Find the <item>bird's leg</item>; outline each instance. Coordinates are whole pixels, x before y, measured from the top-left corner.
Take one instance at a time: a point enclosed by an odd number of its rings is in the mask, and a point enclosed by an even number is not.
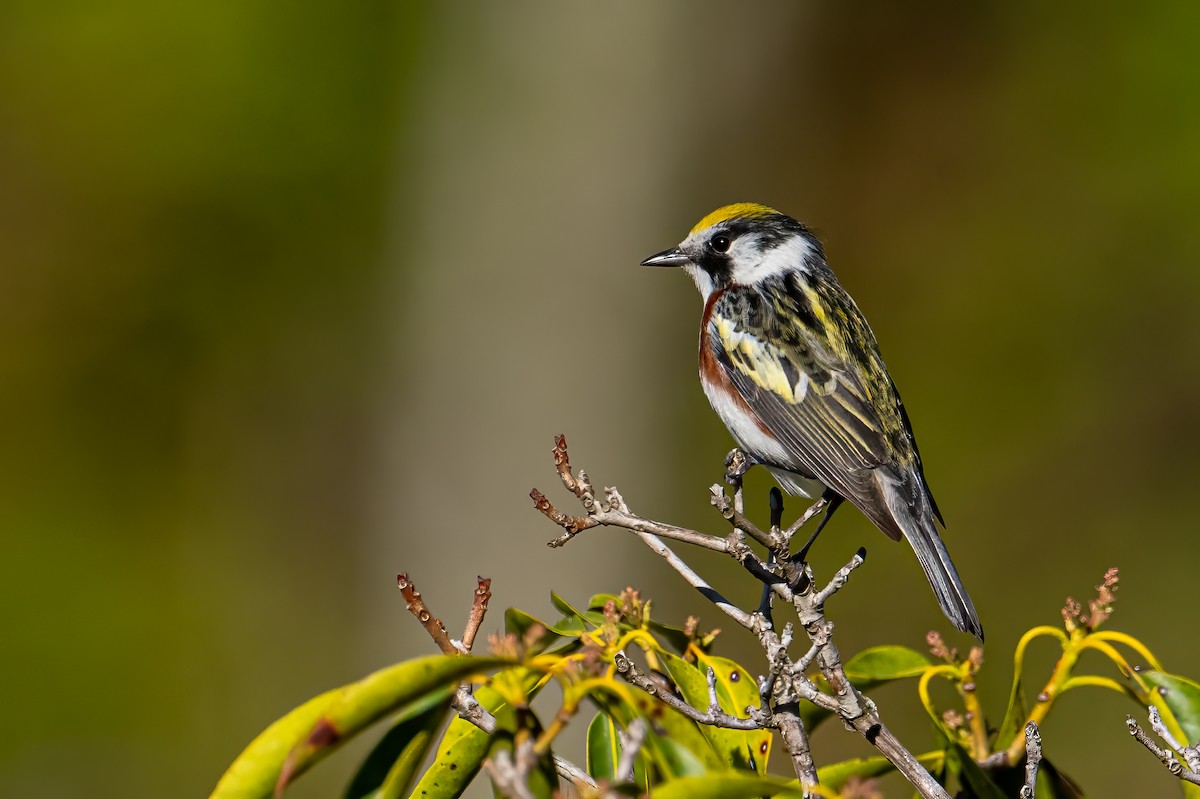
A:
[[[800,550],[792,556],[792,562],[797,563],[805,562],[808,552],[826,525],[843,502],[843,498],[827,488],[820,500],[826,504],[824,516],[812,535]]]
[[[770,583],[764,583],[758,609],[758,613],[762,615],[773,628],[772,603],[774,592]],[[769,569],[775,564],[776,560],[774,552],[768,551],[766,565]]]
[[[725,459],[726,473],[726,482],[734,488],[733,503],[734,510],[740,513],[744,512],[743,487],[743,477],[757,462],[753,457],[739,448],[735,448],[729,452]]]
[[[773,539],[778,539],[784,507],[782,494],[778,487],[771,487],[769,494],[770,522],[771,526],[770,531]],[[771,584],[764,584],[758,611],[773,627],[772,608],[773,591]],[[776,563],[776,554],[772,547],[767,554],[767,564],[768,568]]]

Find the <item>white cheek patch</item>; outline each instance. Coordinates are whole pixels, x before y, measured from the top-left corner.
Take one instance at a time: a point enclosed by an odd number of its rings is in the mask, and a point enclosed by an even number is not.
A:
[[[731,276],[733,282],[742,285],[750,285],[770,277],[808,270],[808,263],[815,253],[813,245],[801,236],[797,235],[789,238],[772,249],[759,253],[757,249],[760,243],[756,237],[742,237],[736,241],[731,252],[733,268]]]
[[[689,263],[682,267],[685,272],[692,278],[704,301],[707,302],[715,288],[712,280],[708,273],[695,264]]]

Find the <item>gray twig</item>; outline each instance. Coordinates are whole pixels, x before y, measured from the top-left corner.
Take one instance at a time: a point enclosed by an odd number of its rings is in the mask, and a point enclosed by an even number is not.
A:
[[[1195,784],[1200,785],[1200,774],[1177,759],[1171,748],[1164,748],[1157,745],[1144,731],[1132,716],[1127,716],[1127,728],[1132,736],[1163,763],[1171,774],[1182,780]],[[1152,709],[1151,720],[1153,725],[1157,713]],[[1195,752],[1196,747],[1184,747],[1184,749],[1191,749]],[[1157,721],[1161,726],[1161,718]]]
[[[1152,730],[1172,749],[1182,756],[1188,768],[1193,772],[1200,773],[1200,750],[1195,746],[1190,746],[1179,743],[1167,728],[1157,707],[1149,706],[1149,719]]]
[[[950,799],[945,790],[882,723],[875,705],[854,687],[844,673],[840,652],[832,640],[833,624],[825,619],[823,604],[845,585],[851,573],[865,561],[865,551],[861,550],[819,591],[814,590],[811,569],[805,565],[802,570],[785,557],[788,538],[825,506],[821,499],[808,508],[803,517],[783,533],[766,534],[743,516],[742,477],[752,463],[739,459],[736,449],[727,460],[727,480],[735,490],[732,499],[714,486],[711,502],[734,524],[734,532],[723,538],[634,516],[615,489],[606,489],[606,503],[597,503],[583,471],[576,477],[570,470],[565,441],[560,435],[555,441],[555,463],[565,487],[579,498],[587,514],[578,518],[559,511],[536,488],[531,494],[538,510],[567,531],[550,545],[559,547],[580,531],[599,525],[620,527],[632,531],[672,566],[686,581],[757,638],[770,664],[768,674],[759,680],[760,706],[749,709],[750,719],[740,719],[721,711],[715,700],[714,676],[709,673],[710,707],[706,713],[679,699],[671,689],[643,673],[621,652],[616,658],[617,671],[628,681],[648,691],[660,701],[701,724],[742,730],[776,728],[804,789],[818,784],[807,735],[799,716],[797,700],[802,698],[834,713],[876,747],[900,771],[925,799]],[[793,606],[812,646],[799,660],[793,661],[787,651],[791,638],[790,624],[781,637],[763,613],[746,613],[721,596],[660,539],[680,540],[734,557],[784,601]],[[776,575],[745,543],[744,533],[775,551],[781,575]],[[833,693],[823,693],[805,672],[815,662]],[[808,586],[803,591],[788,586]]]
[[[495,734],[497,723],[495,717],[481,705],[465,684],[456,691],[451,706],[459,717],[475,726],[488,735]],[[595,790],[597,785],[593,778],[583,769],[569,760],[554,754],[553,760],[557,773],[574,784]]]
[[[1026,751],[1027,755],[1026,772],[1026,780],[1020,791],[1020,799],[1035,799],[1036,780],[1042,757],[1041,736],[1038,726],[1035,721],[1029,721],[1025,726]]]
[[[618,782],[632,782],[635,778],[635,760],[645,741],[648,729],[644,720],[636,717],[629,725],[628,730],[619,732],[621,748],[621,754],[616,768],[615,777]]]
[[[536,799],[528,786],[528,776],[537,760],[537,756],[532,739],[526,739],[516,746],[514,757],[504,750],[498,751],[483,764],[500,794],[511,799]]]
[[[706,712],[697,709],[675,695],[672,689],[650,676],[642,672],[623,652],[618,652],[614,661],[618,674],[624,679],[634,685],[641,688],[658,700],[698,723],[729,729],[746,731],[766,728],[772,725],[754,717],[744,719],[736,717],[725,712],[714,702]]]

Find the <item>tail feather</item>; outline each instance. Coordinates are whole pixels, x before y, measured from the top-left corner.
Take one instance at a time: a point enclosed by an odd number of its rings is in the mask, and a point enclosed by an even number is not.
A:
[[[984,638],[983,630],[972,601],[963,584],[936,527],[932,501],[921,480],[906,480],[898,483],[885,478],[879,481],[890,518],[885,521],[904,536],[916,554],[943,612],[959,630],[973,634],[982,642]],[[874,514],[868,514],[876,524],[886,529],[883,519],[876,519]]]

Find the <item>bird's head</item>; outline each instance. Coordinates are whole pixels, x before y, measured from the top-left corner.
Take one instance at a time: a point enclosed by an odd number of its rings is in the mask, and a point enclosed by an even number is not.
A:
[[[733,285],[748,286],[795,271],[807,271],[823,260],[820,244],[807,228],[794,219],[766,206],[753,203],[737,203],[720,208],[701,219],[680,244],[644,260],[642,266],[680,266],[691,276],[705,299],[715,291]]]

